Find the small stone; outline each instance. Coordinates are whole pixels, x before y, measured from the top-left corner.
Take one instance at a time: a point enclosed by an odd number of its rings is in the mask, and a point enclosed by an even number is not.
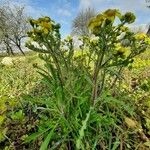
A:
[[[1,64],[5,65],[6,66],[12,66],[13,64],[13,59],[10,57],[4,57],[1,62]]]
[[[130,128],[135,128],[137,124],[136,123],[135,121],[127,117],[125,117],[125,121],[126,125]]]

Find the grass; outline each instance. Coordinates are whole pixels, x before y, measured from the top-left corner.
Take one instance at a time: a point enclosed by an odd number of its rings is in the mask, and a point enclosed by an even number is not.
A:
[[[12,58],[15,58],[14,63],[15,63],[14,65],[9,67],[1,65],[0,74],[1,74],[0,81],[1,82],[0,87],[0,95],[4,95],[4,94],[11,97],[12,96],[18,96],[18,97],[22,94],[29,93],[31,90],[37,83],[40,78],[36,71],[36,69],[34,69],[32,65],[35,63],[37,63],[38,59],[35,57],[38,57],[35,55],[30,56],[25,56],[27,57],[21,56],[22,57],[16,56]],[[19,58],[24,58],[21,60],[17,59]]]
[[[77,148],[80,149],[98,149],[98,145],[103,149],[121,149],[121,145],[124,145],[125,149],[134,149],[135,147],[138,149],[149,149],[145,144],[149,145],[150,144],[145,142],[142,136],[149,137],[150,133],[150,129],[149,94],[149,90],[145,91],[140,89],[134,90],[129,90],[131,78],[135,77],[140,80],[139,85],[145,79],[145,75],[149,77],[148,71],[150,65],[147,63],[149,56],[149,52],[147,51],[143,54],[135,61],[133,71],[127,70],[124,73],[126,81],[122,83],[122,91],[118,92],[114,98],[109,95],[111,94],[106,92],[102,97],[104,99],[96,102],[101,103],[99,111],[91,109],[82,97],[85,97],[87,91],[75,91],[76,95],[80,100],[80,104],[74,107],[74,113],[69,109],[68,105],[77,105],[70,101],[71,96],[68,92],[68,102],[66,103],[67,109],[66,115],[71,119],[65,121],[65,117],[62,114],[65,106],[62,102],[58,103],[50,96],[51,94],[41,77],[34,66],[43,66],[43,61],[39,59],[36,53],[30,53],[25,56],[14,56],[14,66],[5,66],[1,64],[0,75],[0,84],[1,114],[3,114],[3,118],[0,129],[3,134],[0,134],[0,149],[8,148],[9,149],[35,149],[40,147],[44,149],[48,148],[49,141],[52,140],[51,146],[55,149],[68,149],[67,141],[71,144],[75,143]],[[127,127],[131,125],[132,122],[138,122],[138,126],[134,129]],[[77,87],[82,86],[82,79],[71,83],[72,85],[78,82]],[[122,95],[127,92],[133,101],[130,101],[128,96]],[[145,65],[138,67],[138,64],[141,64],[141,61],[145,61]],[[69,135],[63,138],[61,136],[62,132]],[[75,137],[76,141],[72,143],[70,137]],[[52,117],[56,121],[52,123],[49,119]],[[64,131],[56,131],[60,128],[64,128]],[[90,135],[89,130],[93,130],[93,135]],[[123,120],[123,118],[129,116],[129,119]],[[142,127],[142,133],[137,131]],[[70,131],[73,131],[74,135],[70,135]],[[143,59],[138,61],[141,57]],[[140,88],[140,85],[136,86]],[[49,126],[50,122],[52,126]],[[97,140],[101,138],[101,141]],[[85,89],[88,90],[87,86]],[[133,139],[136,138],[136,141]],[[23,144],[24,139],[25,143]]]

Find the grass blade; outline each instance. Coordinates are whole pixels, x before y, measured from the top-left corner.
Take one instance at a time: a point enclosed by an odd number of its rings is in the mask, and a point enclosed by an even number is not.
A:
[[[49,143],[54,133],[54,131],[58,124],[57,123],[47,136],[45,140],[43,142],[40,148],[40,150],[47,150]]]

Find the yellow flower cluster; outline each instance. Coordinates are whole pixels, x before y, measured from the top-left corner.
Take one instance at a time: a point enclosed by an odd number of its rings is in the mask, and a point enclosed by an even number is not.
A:
[[[136,41],[137,40],[141,40],[145,42],[146,44],[150,45],[150,37],[146,36],[148,35],[144,33],[137,33],[135,36]]]
[[[150,37],[147,37],[145,40],[145,41],[149,46],[150,44]]]
[[[139,58],[135,58],[134,60],[134,64],[133,62],[132,67],[136,69],[143,68],[147,66],[150,66],[150,60],[148,60],[150,59],[146,60]]]
[[[116,44],[115,45],[115,50],[114,55],[116,56],[120,56],[121,58],[125,58],[129,56],[131,53],[131,48],[129,47],[124,47],[120,44],[122,43],[118,43]]]
[[[127,14],[121,15],[121,14],[119,10],[117,9],[109,9],[104,12],[100,14],[99,14],[95,17],[91,19],[88,25],[89,29],[92,33],[96,35],[99,32],[100,28],[106,25],[113,24],[114,21],[117,16],[119,18],[121,22],[130,23],[134,22],[136,17],[135,16],[133,13],[129,12],[125,13]],[[127,30],[127,28],[122,29],[124,28],[121,29],[125,31]]]
[[[147,38],[147,35],[143,33],[138,33],[135,35],[135,39],[141,40],[145,40],[143,39]]]
[[[89,31],[90,29],[92,33],[95,34],[98,32],[99,28],[105,24],[109,24],[113,22],[114,22],[116,16],[120,18],[121,18],[121,14],[120,14],[119,10],[115,9],[109,9],[107,10],[101,14],[99,14],[95,17],[91,19],[88,25],[89,29]]]
[[[120,19],[121,15],[119,11],[120,10],[114,9],[108,9],[108,10],[104,12],[101,14],[99,14],[95,17],[91,19],[88,25],[90,31],[94,34],[98,33],[99,28],[105,24],[108,24],[114,21],[114,20],[117,15]]]
[[[118,16],[116,17],[121,18],[121,14],[119,10],[115,9],[110,9],[106,10],[103,14],[105,17],[106,18],[110,20],[114,21],[115,17]]]
[[[34,29],[29,33],[33,34],[40,34],[44,33],[46,36],[51,30],[52,32],[52,23],[50,18],[48,17],[42,17],[44,18],[40,18],[37,20],[32,19],[31,18],[30,23]]]

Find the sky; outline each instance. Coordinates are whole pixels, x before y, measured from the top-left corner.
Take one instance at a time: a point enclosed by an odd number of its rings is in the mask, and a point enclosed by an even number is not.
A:
[[[81,10],[83,10],[89,8],[89,7],[94,8],[97,13],[102,12],[107,9],[110,8],[116,8],[122,10],[120,11],[124,13],[128,11],[129,11],[133,12],[136,16],[137,18],[134,24],[135,25],[145,25],[150,24],[150,8],[147,8],[146,5],[150,4],[150,0],[10,0],[11,3],[17,5],[25,5],[26,10],[27,14],[34,18],[37,18],[43,16],[50,16],[52,19],[61,24],[61,32],[63,37],[64,37],[71,33],[71,25],[73,20]],[[0,4],[5,1],[7,0],[0,0]]]

